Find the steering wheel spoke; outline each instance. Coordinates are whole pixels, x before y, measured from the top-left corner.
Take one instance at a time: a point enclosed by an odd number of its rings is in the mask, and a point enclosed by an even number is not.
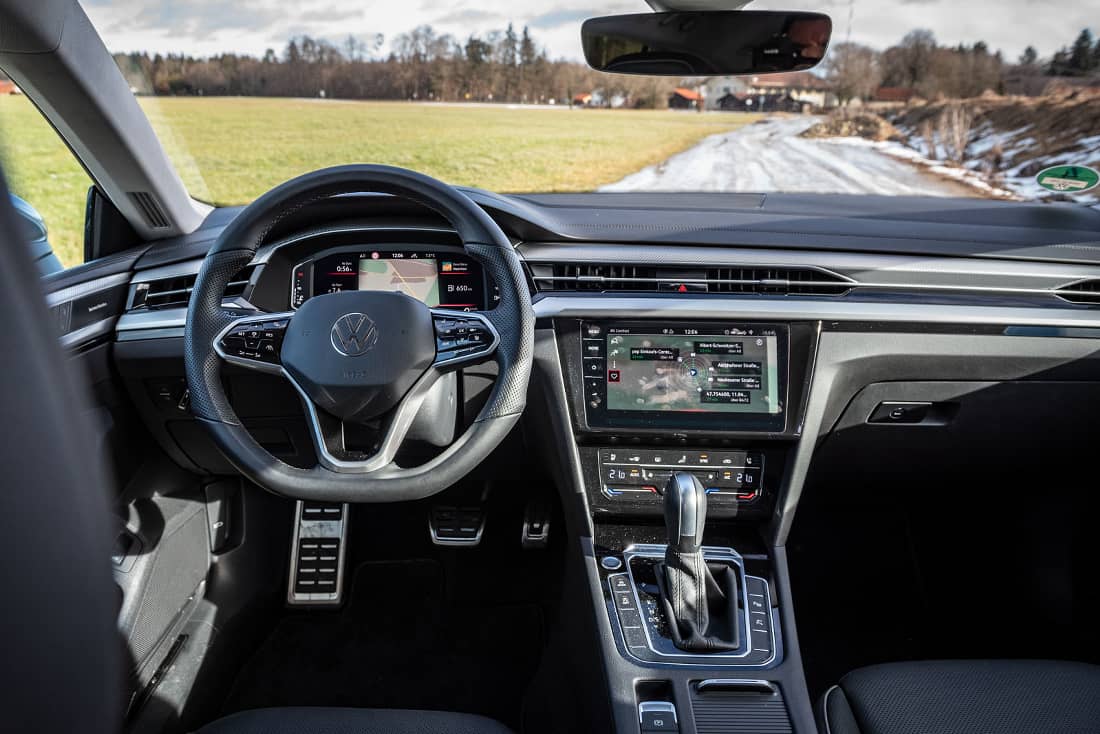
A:
[[[281,359],[282,344],[288,327],[293,316],[293,312],[265,313],[246,316],[234,320],[215,337],[213,347],[216,353],[226,362],[258,371],[276,374],[284,374]]]
[[[435,331],[437,356],[433,364],[434,369],[448,371],[485,361],[492,357],[500,342],[500,336],[496,328],[488,318],[478,312],[466,312],[436,308],[431,311]]]
[[[284,373],[301,397],[317,455],[319,465],[335,473],[360,475],[382,473],[393,466],[394,460],[411,427],[424,400],[443,374],[435,369],[429,369],[415,384],[388,416],[383,417],[379,431],[380,435],[372,453],[349,449],[347,445],[347,427],[344,421],[326,413],[313,402],[303,388],[291,377]]]

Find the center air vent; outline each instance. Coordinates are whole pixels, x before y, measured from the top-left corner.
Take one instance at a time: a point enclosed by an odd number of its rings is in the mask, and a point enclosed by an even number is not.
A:
[[[188,307],[190,296],[198,275],[184,275],[176,277],[140,283],[135,286],[133,302],[130,310],[142,308],[154,309]],[[253,266],[247,266],[235,275],[227,286],[225,292],[225,298],[230,299],[244,296],[254,268]]]
[[[1072,303],[1086,305],[1100,305],[1100,279],[1092,279],[1068,284],[1055,290],[1055,294],[1062,299]]]
[[[840,296],[849,292],[856,284],[843,276],[818,268],[749,266],[743,267],[671,266],[649,266],[589,263],[529,263],[532,279],[537,292],[660,292]]]

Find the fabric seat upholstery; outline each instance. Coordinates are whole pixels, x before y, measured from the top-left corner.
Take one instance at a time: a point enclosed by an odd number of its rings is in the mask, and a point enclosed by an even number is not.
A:
[[[1068,662],[1011,660],[991,661],[933,661],[894,663],[861,668],[848,674],[824,695],[818,710],[820,728],[825,734],[1087,734],[1100,734],[1100,666]]]
[[[287,707],[262,709],[240,712],[218,720],[202,728],[198,734],[512,734],[509,729],[496,721],[477,715],[448,712],[380,709]]]

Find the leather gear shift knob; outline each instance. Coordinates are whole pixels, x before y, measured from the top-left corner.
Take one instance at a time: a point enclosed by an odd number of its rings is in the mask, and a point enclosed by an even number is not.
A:
[[[664,511],[669,547],[681,553],[696,553],[701,548],[706,517],[707,502],[705,489],[697,478],[693,474],[686,472],[674,472],[670,477],[664,489]]]

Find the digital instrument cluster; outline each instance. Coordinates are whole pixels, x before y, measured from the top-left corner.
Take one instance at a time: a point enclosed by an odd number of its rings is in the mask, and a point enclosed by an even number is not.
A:
[[[499,298],[496,288],[487,284],[481,265],[462,251],[424,250],[344,249],[304,261],[295,266],[291,278],[290,301],[292,308],[296,309],[312,296],[351,290],[394,291],[404,293],[430,306],[463,311],[485,310],[492,307]]]

